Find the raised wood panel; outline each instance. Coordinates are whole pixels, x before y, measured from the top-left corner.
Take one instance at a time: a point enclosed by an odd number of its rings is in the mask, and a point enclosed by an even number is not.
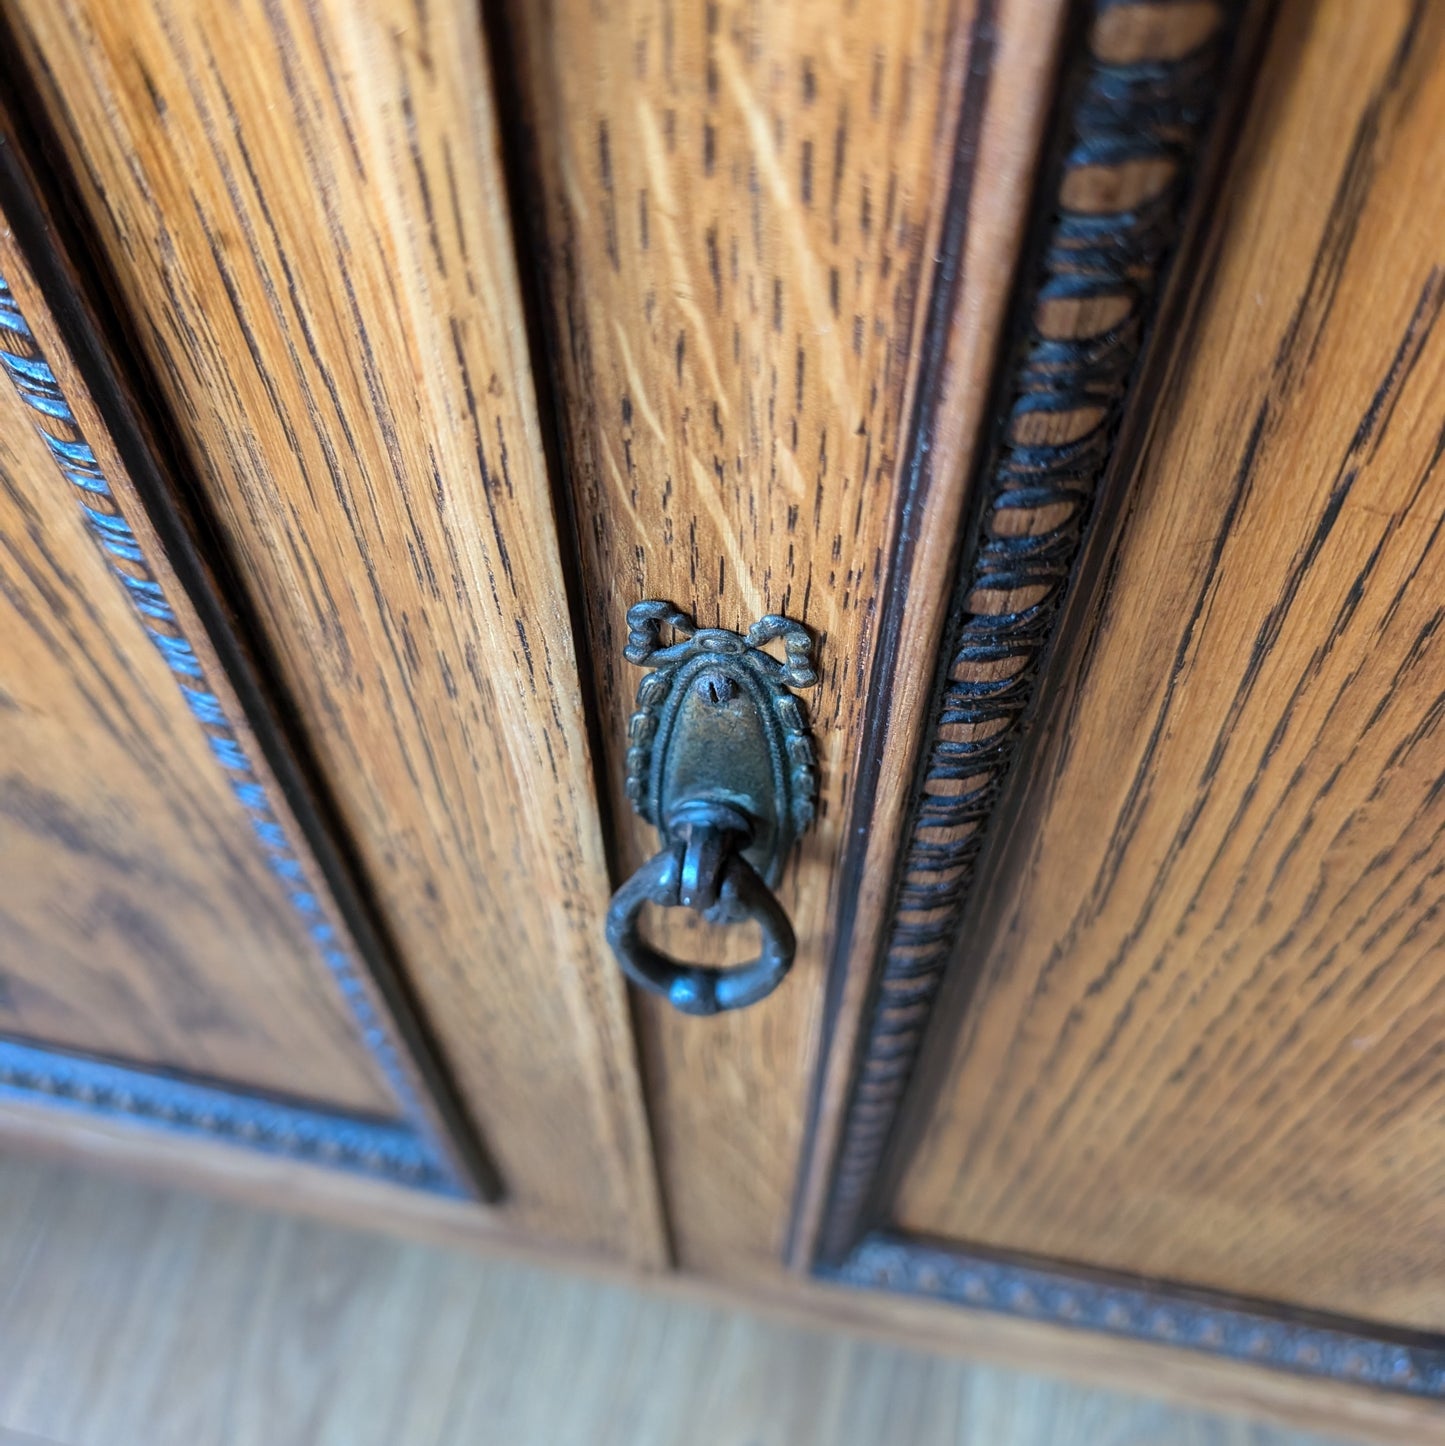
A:
[[[623,989],[601,941],[608,890],[547,475],[544,467],[479,17],[469,3],[131,0],[15,0],[5,6],[83,191],[95,234],[275,656],[388,928],[500,1167],[515,1218],[539,1232],[656,1262],[663,1236]]]
[[[202,724],[193,707],[225,720],[240,757],[249,759],[286,836],[296,829],[207,637],[90,400],[5,218],[0,216],[0,630],[0,1034],[382,1115],[400,1110],[290,894],[305,887],[339,929],[313,861],[303,855],[290,882],[275,870],[256,833],[257,815],[236,796],[237,772],[217,758],[218,727]],[[175,671],[148,630],[183,642],[187,669]],[[63,391],[45,385],[45,371],[64,379]]]
[[[743,629],[770,611],[800,618],[820,640],[823,682],[806,700],[821,754],[820,819],[789,866],[780,893],[802,941],[793,974],[773,997],[737,1015],[681,1019],[653,998],[638,1001],[655,1130],[678,1253],[691,1266],[740,1270],[777,1261],[788,1224],[817,1056],[830,939],[840,908],[836,863],[849,823],[866,718],[880,708],[906,721],[927,681],[942,575],[953,546],[966,466],[1012,268],[1063,7],[1050,0],[872,5],[719,3],[686,8],[645,0],[602,7],[561,0],[507,7],[519,85],[518,176],[536,197],[530,232],[546,304],[592,653],[623,872],[656,852],[656,834],[631,816],[622,791],[627,723],[638,675],[622,661],[627,606],[643,598],[669,598],[704,624]],[[933,437],[944,459],[933,491],[918,487],[913,388],[937,292],[962,277],[958,327],[945,348],[959,381],[959,405]],[[918,588],[915,618],[927,645],[874,688],[879,605],[889,586]],[[677,920],[653,919],[653,937],[684,958],[739,961],[754,939],[712,937]],[[924,554],[911,578],[892,568],[900,525]]]
[[[30,169],[30,137],[12,111],[0,113],[0,524],[6,621],[0,653],[0,767],[4,780],[3,1002],[0,1035],[0,1116],[39,1110],[52,1133],[77,1120],[114,1126],[138,1150],[149,1131],[214,1144],[225,1169],[257,1179],[269,1155],[298,1180],[324,1179],[336,1171],[468,1201],[492,1183],[408,1008],[206,563],[174,486],[115,366],[87,291],[71,265],[73,236],[55,223]]]
[[[1078,687],[1050,703],[1052,727],[1019,804],[1018,845],[997,870],[969,963],[979,980],[973,1008],[938,1041],[940,1069],[894,1207],[904,1229],[1436,1330],[1445,1326],[1445,1098],[1438,1058],[1445,1026],[1445,956],[1438,918],[1442,836],[1439,541],[1445,521],[1439,462],[1445,443],[1445,192],[1445,12],[1429,4],[1290,0],[1279,17],[1228,197],[1200,309],[1158,410],[1099,611],[1086,628]]]

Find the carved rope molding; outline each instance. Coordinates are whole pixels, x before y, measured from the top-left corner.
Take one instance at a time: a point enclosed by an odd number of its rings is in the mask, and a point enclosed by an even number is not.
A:
[[[309,883],[304,865],[244,744],[189,641],[6,281],[0,275],[0,367],[15,387],[62,476],[75,493],[88,527],[171,673],[250,827],[270,870],[277,876],[342,998],[360,1040],[382,1072],[406,1116],[403,1126],[196,1083],[158,1071],[140,1070],[0,1038],[0,1097],[59,1104],[191,1134],[206,1135],[288,1157],[326,1164],[444,1194],[470,1197],[429,1121],[387,1021],[374,1003],[361,966]]]
[[[977,532],[966,549],[941,655],[938,698],[925,735],[923,762],[875,989],[865,1020],[820,1239],[819,1259],[839,1261],[867,1228],[870,1199],[947,962],[954,949],[1003,781],[1017,755],[1027,712],[1129,395],[1145,332],[1177,241],[1197,157],[1215,114],[1243,0],[1092,1],[1086,39],[1067,64],[1053,153],[1060,157],[1035,208],[1049,217],[1011,350],[1006,406],[979,482],[985,497]]]

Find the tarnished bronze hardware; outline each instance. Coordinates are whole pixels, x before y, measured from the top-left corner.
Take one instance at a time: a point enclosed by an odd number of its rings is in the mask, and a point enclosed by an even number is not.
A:
[[[812,637],[802,625],[776,614],[762,618],[744,635],[725,629],[698,629],[692,618],[668,602],[646,601],[629,608],[628,661],[652,668],[638,686],[638,710],[630,720],[627,791],[635,809],[658,829],[664,847],[616,891],[607,916],[607,939],[630,980],[665,997],[680,1011],[704,1016],[754,1003],[776,989],[792,965],[796,943],[791,925],[773,893],[789,850],[814,816],[816,761],[801,704],[788,689],[816,684]],[[679,963],[643,942],[637,923],[647,902],[694,909],[712,923],[758,922],[763,936],[762,953],[747,965],[727,968]],[[784,661],[762,650],[775,639],[783,642]],[[663,644],[665,627],[676,640]]]

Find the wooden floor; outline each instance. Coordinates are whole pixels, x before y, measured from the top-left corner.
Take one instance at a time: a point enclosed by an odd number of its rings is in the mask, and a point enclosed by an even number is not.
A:
[[[296,1221],[58,1166],[0,1160],[0,1446],[53,1442],[69,1446],[570,1446],[1031,1446],[1329,1446],[1324,1439],[812,1332],[617,1286]]]

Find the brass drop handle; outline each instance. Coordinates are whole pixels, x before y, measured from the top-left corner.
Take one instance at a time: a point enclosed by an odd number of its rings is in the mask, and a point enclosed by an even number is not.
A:
[[[816,776],[813,747],[800,704],[789,688],[816,683],[811,636],[801,625],[776,615],[763,618],[744,636],[726,629],[702,629],[669,602],[647,601],[629,608],[628,660],[653,667],[638,686],[638,710],[631,719],[627,790],[635,809],[659,830],[664,847],[616,891],[607,916],[607,939],[628,978],[688,1014],[708,1015],[753,1004],[774,991],[789,971],[797,949],[794,931],[773,891],[789,850],[813,817]],[[649,946],[639,935],[640,913],[646,903],[692,908],[714,924],[757,922],[763,940],[760,956],[746,965],[726,968],[682,963]],[[787,656],[783,662],[762,650],[772,640],[781,639]],[[670,628],[678,641],[663,646],[662,628]]]

